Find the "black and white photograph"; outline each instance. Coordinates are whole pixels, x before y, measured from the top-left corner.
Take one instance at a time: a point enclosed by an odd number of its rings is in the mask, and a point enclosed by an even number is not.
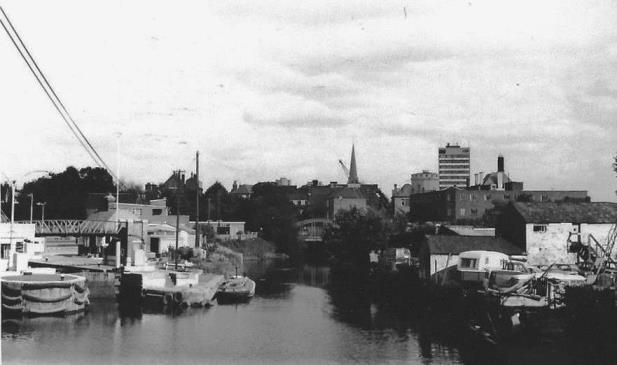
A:
[[[107,0],[0,0],[0,364],[401,364],[424,365],[617,364],[617,2],[612,0],[223,0]]]

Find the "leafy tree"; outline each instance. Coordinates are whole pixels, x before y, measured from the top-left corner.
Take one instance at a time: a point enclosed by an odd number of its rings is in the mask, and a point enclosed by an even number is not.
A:
[[[253,193],[248,204],[245,205],[247,217],[246,221],[248,230],[257,231],[265,239],[276,243],[278,251],[294,256],[299,255],[299,247],[297,238],[296,217],[296,212],[295,208],[284,192],[272,183],[258,183],[253,188]]]
[[[350,210],[340,210],[335,217],[335,224],[327,229],[324,235],[324,241],[332,250],[335,257],[342,261],[349,261],[361,272],[368,272],[369,264],[369,253],[371,250],[382,249],[385,247],[388,237],[388,228],[384,218],[370,210],[362,210],[354,207]]]
[[[17,220],[29,220],[31,201],[29,194],[33,194],[33,203],[40,202],[45,202],[45,219],[61,218],[68,219],[82,219],[86,217],[86,206],[88,193],[108,193],[115,190],[113,179],[105,169],[88,167],[78,170],[74,167],[70,166],[63,172],[42,177],[26,183],[16,196],[16,208],[15,215]],[[34,219],[40,219],[41,212],[39,208],[34,205]],[[10,202],[5,206],[4,211],[10,211]]]

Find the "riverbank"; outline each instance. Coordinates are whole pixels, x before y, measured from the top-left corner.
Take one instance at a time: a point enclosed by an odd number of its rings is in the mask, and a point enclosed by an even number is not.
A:
[[[258,237],[244,240],[232,240],[220,242],[218,245],[222,246],[239,253],[243,255],[244,260],[260,260],[274,258],[288,258],[288,256],[284,254],[277,254],[275,244]]]

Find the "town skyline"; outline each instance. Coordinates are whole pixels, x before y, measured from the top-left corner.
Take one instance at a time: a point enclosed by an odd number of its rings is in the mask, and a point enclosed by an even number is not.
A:
[[[139,184],[162,181],[175,169],[194,170],[194,151],[201,151],[200,177],[206,186],[220,180],[228,189],[234,180],[246,184],[286,177],[299,186],[310,180],[345,182],[338,160],[349,161],[351,146],[355,141],[359,177],[363,182],[377,183],[388,196],[394,184],[403,185],[415,171],[437,171],[437,149],[450,141],[471,147],[471,173],[496,171],[496,155],[503,154],[512,179],[525,182],[526,189],[587,189],[593,201],[615,201],[615,175],[611,167],[617,125],[610,120],[615,110],[617,66],[609,61],[617,55],[617,31],[613,24],[617,7],[611,3],[511,2],[443,2],[429,8],[420,2],[389,2],[365,5],[343,2],[333,6],[323,1],[301,5],[272,2],[265,8],[247,3],[205,4],[191,3],[182,8],[169,8],[162,3],[86,5],[70,1],[59,4],[38,3],[36,14],[29,5],[10,0],[3,5],[13,23],[88,138],[115,172],[116,133],[122,131],[120,177]],[[70,164],[79,167],[94,165],[63,123],[4,34],[0,46],[5,66],[0,75],[12,88],[0,88],[2,100],[9,100],[0,113],[4,133],[12,137],[0,144],[3,177],[23,183],[35,177],[23,175],[33,170],[61,171]]]

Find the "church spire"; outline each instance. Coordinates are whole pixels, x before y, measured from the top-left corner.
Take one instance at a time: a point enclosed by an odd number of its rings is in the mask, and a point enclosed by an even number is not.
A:
[[[355,147],[352,143],[352,149],[350,167],[349,175],[348,180],[348,184],[358,184],[359,182],[357,171],[355,155]]]

